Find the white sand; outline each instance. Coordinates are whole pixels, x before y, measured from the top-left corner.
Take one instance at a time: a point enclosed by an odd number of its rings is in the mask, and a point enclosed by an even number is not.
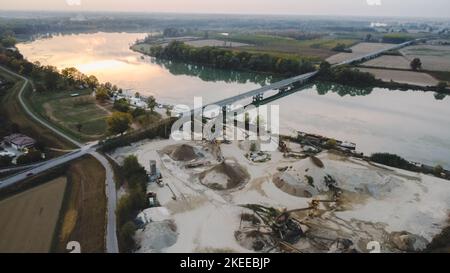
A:
[[[309,158],[301,160],[285,159],[280,152],[271,152],[272,161],[264,163],[251,163],[244,155],[249,151],[239,148],[249,146],[236,143],[222,144],[221,149],[224,157],[234,159],[250,173],[250,182],[238,188],[226,191],[215,191],[203,185],[194,177],[195,170],[186,170],[169,159],[160,157],[156,151],[174,143],[168,140],[146,142],[116,151],[112,156],[118,158],[135,153],[142,165],[148,165],[149,159],[157,160],[164,180],[175,193],[177,200],[172,199],[173,195],[168,187],[161,188],[156,185],[150,185],[149,190],[157,193],[160,203],[168,212],[177,229],[175,233],[162,224],[146,228],[147,232],[138,232],[136,236],[142,246],[139,252],[251,252],[239,244],[233,235],[240,227],[240,213],[247,211],[238,205],[249,204],[260,204],[280,208],[294,209],[307,207],[311,199],[293,196],[277,188],[272,181],[272,175],[278,172],[277,168],[293,166],[288,172],[295,177],[302,177],[306,174],[312,176],[317,190],[324,192],[328,190],[323,180],[324,176],[329,174],[335,178],[340,188],[365,197],[351,205],[350,210],[334,213],[349,224],[354,220],[382,223],[388,232],[399,231],[408,231],[430,240],[447,225],[450,205],[450,181],[390,168],[372,166],[362,160],[341,158],[332,154],[322,153],[319,157],[325,165],[323,169],[316,167]],[[154,230],[163,230],[158,236],[148,233]],[[213,176],[209,179],[223,180]],[[359,236],[368,236],[362,231]],[[176,233],[176,242],[172,243]]]

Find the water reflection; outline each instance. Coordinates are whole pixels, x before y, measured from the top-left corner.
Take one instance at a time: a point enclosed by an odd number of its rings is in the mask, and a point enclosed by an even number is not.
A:
[[[316,89],[318,94],[321,95],[325,95],[329,92],[332,92],[337,94],[342,97],[349,95],[350,96],[366,96],[371,94],[374,88],[370,87],[366,88],[362,88],[347,86],[336,84],[329,83],[325,82],[320,82],[316,83]]]
[[[375,152],[389,152],[401,155],[409,159],[433,165],[438,163],[450,169],[450,100],[443,95],[430,92],[392,90],[376,88],[357,88],[326,83],[316,83],[294,91],[288,96],[282,96],[267,103],[280,105],[280,126],[283,133],[291,133],[296,129],[357,143],[359,150],[368,154]],[[202,96],[204,103],[213,102],[254,89],[279,79],[265,75],[208,68],[202,66],[168,62],[146,57],[129,50],[129,44],[146,34],[114,33],[97,33],[59,36],[18,45],[21,52],[30,60],[56,66],[60,69],[67,67],[78,67],[83,73],[96,75],[101,81],[109,81],[125,89],[130,89],[145,95],[154,95],[160,102],[192,105],[194,96]]]
[[[221,81],[227,83],[237,83],[244,84],[249,82],[254,83],[260,85],[265,85],[281,80],[282,78],[269,75],[265,74],[260,74],[256,73],[219,69],[214,69],[206,67],[201,65],[189,64],[164,60],[159,59],[151,58],[151,62],[160,66],[167,70],[174,75],[184,75],[197,77],[204,81],[209,82],[217,82]]]

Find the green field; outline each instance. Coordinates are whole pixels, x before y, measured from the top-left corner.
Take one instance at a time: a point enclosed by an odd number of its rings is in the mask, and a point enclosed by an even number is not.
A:
[[[337,54],[331,50],[338,44],[344,44],[349,47],[357,43],[359,40],[350,38],[340,39],[341,38],[333,39],[322,38],[307,40],[298,40],[291,38],[271,35],[248,33],[233,33],[225,39],[228,41],[250,44],[252,46],[236,47],[232,48],[233,51],[244,51],[252,53],[264,53],[301,60],[318,61],[323,60],[332,55]],[[132,47],[132,49],[143,53],[148,54],[152,45],[148,44],[140,44]],[[223,40],[225,37],[218,34],[213,34],[208,38]]]
[[[234,33],[227,37],[227,41],[232,41],[250,44],[254,46],[237,48],[234,50],[257,51],[268,53],[282,53],[293,54],[299,58],[321,60],[335,54],[337,54],[331,50],[338,44],[344,44],[348,46],[354,45],[357,41],[356,39],[329,39],[325,38],[306,40],[298,40],[291,38],[271,35],[240,33]],[[223,35],[219,38],[223,39]]]
[[[35,112],[55,124],[64,131],[79,140],[84,141],[94,140],[103,137],[107,130],[106,118],[109,114],[109,112],[99,107],[96,102],[94,97],[89,94],[93,91],[87,90],[82,91],[68,91],[32,93],[28,99],[31,103]],[[71,93],[77,93],[81,95],[77,97],[71,97]]]

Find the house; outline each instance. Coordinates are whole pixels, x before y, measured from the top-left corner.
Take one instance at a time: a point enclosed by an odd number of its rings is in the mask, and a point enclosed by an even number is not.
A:
[[[20,150],[29,149],[35,146],[37,142],[33,139],[25,135],[21,134],[12,134],[8,136],[7,136],[3,139],[4,143],[12,147],[17,150]]]

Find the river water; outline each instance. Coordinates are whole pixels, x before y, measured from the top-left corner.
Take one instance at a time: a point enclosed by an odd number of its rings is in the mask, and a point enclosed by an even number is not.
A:
[[[450,97],[436,98],[432,92],[408,91],[393,91],[382,89],[360,90],[343,86],[334,86],[321,83],[308,87],[271,103],[280,106],[280,120],[282,133],[299,130],[357,143],[359,151],[369,154],[375,152],[389,152],[398,154],[408,159],[433,165],[440,164],[450,169]],[[156,60],[131,51],[129,47],[135,40],[143,38],[146,34],[140,33],[96,33],[94,34],[75,34],[35,40],[17,45],[22,54],[31,61],[38,61],[43,64],[55,66],[60,69],[67,67],[75,67],[86,74],[94,74],[101,82],[109,81],[130,92],[139,92],[145,95],[154,95],[159,102],[192,105],[194,96],[202,97],[204,102],[212,102],[257,88],[277,79],[265,75],[213,69],[198,66]]]

